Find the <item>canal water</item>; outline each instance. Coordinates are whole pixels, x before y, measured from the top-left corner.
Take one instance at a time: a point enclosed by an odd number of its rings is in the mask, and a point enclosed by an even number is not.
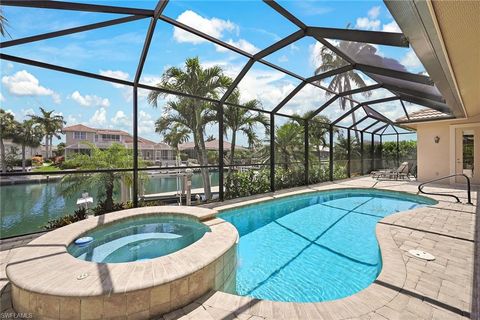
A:
[[[0,237],[2,238],[31,233],[44,230],[43,226],[50,220],[56,218],[72,213],[77,209],[76,200],[81,197],[81,193],[70,196],[67,196],[62,193],[63,188],[59,181],[45,183],[32,183],[0,186]],[[176,191],[177,187],[176,176],[160,175],[150,176],[148,180],[145,184],[145,194]],[[203,181],[200,173],[194,173],[192,180],[192,188],[199,188],[203,187]],[[212,186],[218,186],[218,172],[210,172]],[[97,199],[97,187],[86,190],[94,199],[95,204]],[[119,190],[115,190],[115,198],[118,202],[120,198],[120,194]]]

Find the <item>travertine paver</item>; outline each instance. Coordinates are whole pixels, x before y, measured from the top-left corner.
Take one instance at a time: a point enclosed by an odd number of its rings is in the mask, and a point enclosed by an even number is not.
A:
[[[323,303],[310,304],[280,303],[235,296],[220,292],[211,292],[194,303],[163,316],[164,319],[313,319],[467,319],[471,313],[475,231],[476,206],[470,206],[455,203],[452,198],[436,196],[431,196],[440,202],[436,205],[391,215],[377,224],[377,235],[382,251],[382,258],[387,255],[381,275],[370,287],[349,298]],[[305,191],[358,187],[374,188],[417,193],[417,183],[404,181],[377,181],[366,177],[318,185],[254,197],[253,202],[262,201],[273,197]],[[427,262],[410,256],[407,251],[413,248],[423,249],[435,255],[436,260]],[[447,186],[439,186],[428,190],[444,192],[453,192],[465,201],[466,197],[465,191],[453,189]],[[7,285],[2,295],[2,312],[8,305],[9,294]],[[220,204],[225,208],[243,203],[245,198]],[[4,263],[9,251],[2,251],[2,278],[4,278]],[[474,204],[478,194],[474,192]]]

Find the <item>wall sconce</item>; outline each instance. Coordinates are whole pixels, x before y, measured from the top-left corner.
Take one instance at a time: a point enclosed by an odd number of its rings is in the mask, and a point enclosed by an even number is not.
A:
[[[437,145],[438,144],[440,140],[440,137],[439,136],[435,136],[434,141]]]

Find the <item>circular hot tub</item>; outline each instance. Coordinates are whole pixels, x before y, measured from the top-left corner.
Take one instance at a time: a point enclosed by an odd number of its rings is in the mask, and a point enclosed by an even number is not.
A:
[[[147,319],[158,316],[189,304],[211,290],[233,291],[235,283],[236,248],[239,234],[233,225],[216,217],[216,210],[193,207],[146,207],[120,211],[84,220],[47,233],[15,251],[6,268],[7,275],[12,285],[12,302],[16,312],[31,314],[34,319],[84,319],[125,318]]]
[[[156,258],[170,254],[184,248],[198,240],[207,232],[211,232],[208,226],[189,216],[167,215],[155,216],[143,216],[135,218],[126,219],[96,228],[86,233],[68,246],[67,251],[76,258],[88,261],[103,263],[116,263],[137,261]]]

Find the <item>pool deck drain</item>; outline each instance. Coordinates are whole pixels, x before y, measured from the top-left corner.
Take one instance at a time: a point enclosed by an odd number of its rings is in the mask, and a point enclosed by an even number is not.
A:
[[[472,315],[472,291],[474,275],[475,213],[479,211],[477,207],[454,203],[448,197],[434,197],[439,204],[390,215],[377,224],[377,235],[382,251],[384,266],[381,275],[371,286],[355,295],[343,299],[321,303],[285,303],[254,299],[213,291],[189,305],[165,315],[161,319],[285,319],[468,319]],[[417,183],[404,181],[384,181],[378,182],[368,177],[362,177],[307,187],[292,189],[247,200],[243,199],[222,203],[218,205],[224,208],[236,206],[240,203],[255,202],[293,194],[336,188],[362,187],[417,193]],[[5,266],[15,245],[9,242],[4,250],[0,251],[0,280],[2,291],[1,299],[2,313],[11,313],[9,285],[5,275]],[[421,250],[434,254],[435,260],[427,261],[411,256],[408,251],[414,249]],[[449,186],[438,186],[437,191],[452,191],[461,198],[465,198],[465,191]],[[476,204],[477,191],[472,195]]]

